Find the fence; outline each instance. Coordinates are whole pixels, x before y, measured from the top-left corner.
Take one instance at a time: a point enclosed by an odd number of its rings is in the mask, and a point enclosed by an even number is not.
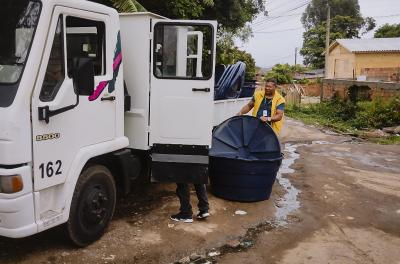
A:
[[[376,98],[389,99],[393,97],[400,96],[400,83],[386,82],[375,82],[363,81],[347,80],[327,79],[323,79],[322,83],[321,96],[321,101],[329,100],[335,96],[336,96],[345,100],[349,99],[354,100],[360,99],[364,99],[368,100]]]
[[[289,84],[287,85],[282,85],[277,88],[281,90],[281,91],[285,96],[285,100],[287,105],[294,105],[299,106],[301,102],[301,95],[304,94],[305,94],[303,87],[297,84]]]

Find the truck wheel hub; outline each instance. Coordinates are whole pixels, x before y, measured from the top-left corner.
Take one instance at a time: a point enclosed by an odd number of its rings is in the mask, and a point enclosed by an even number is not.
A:
[[[87,197],[86,202],[84,213],[86,221],[91,224],[97,224],[101,222],[105,217],[107,211],[108,201],[107,194],[103,188],[97,186],[92,189]]]

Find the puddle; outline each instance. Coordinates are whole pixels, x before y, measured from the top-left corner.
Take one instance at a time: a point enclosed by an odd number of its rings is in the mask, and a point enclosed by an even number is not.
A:
[[[312,144],[320,145],[333,144],[333,143],[326,141],[312,141]]]
[[[283,197],[278,200],[279,206],[276,207],[275,220],[277,226],[287,225],[287,219],[288,215],[299,208],[300,208],[300,203],[298,199],[298,195],[300,191],[294,187],[291,183],[289,179],[283,177],[284,174],[289,174],[295,172],[294,170],[290,168],[294,163],[301,155],[295,152],[299,146],[303,146],[307,144],[296,144],[286,143],[284,148],[285,154],[285,158],[283,159],[281,167],[277,175],[277,179],[280,185],[285,189],[286,193]]]
[[[277,175],[277,179],[280,185],[285,189],[286,193],[283,197],[279,199],[277,203],[274,224],[277,226],[282,226],[287,224],[287,219],[290,214],[296,210],[300,208],[300,202],[298,198],[300,191],[293,186],[288,178],[283,177],[282,175],[294,173],[296,171],[290,168],[301,155],[296,152],[298,147],[304,146],[312,144],[320,145],[333,144],[326,141],[312,141],[312,142],[293,144],[295,143],[286,143],[284,146],[285,158],[283,159],[281,167]]]
[[[202,257],[190,263],[202,264],[209,263],[218,263],[219,258],[229,253],[234,253],[244,251],[252,247],[260,234],[264,232],[268,232],[280,227],[287,225],[288,216],[295,211],[300,208],[300,201],[298,200],[299,190],[293,186],[289,179],[282,176],[293,173],[296,171],[290,168],[300,156],[297,152],[298,147],[311,145],[314,144],[333,144],[326,141],[310,141],[308,142],[297,143],[291,142],[284,145],[285,158],[283,160],[279,171],[277,175],[277,181],[285,190],[285,195],[277,201],[276,212],[273,220],[263,222],[254,227],[248,229],[245,235],[239,238],[233,243],[228,243],[218,248],[215,248],[207,252]],[[215,251],[219,253],[216,255],[209,255]]]

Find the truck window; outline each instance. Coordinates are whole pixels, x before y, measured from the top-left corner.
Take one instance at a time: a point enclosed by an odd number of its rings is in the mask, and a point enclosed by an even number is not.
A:
[[[210,79],[212,74],[213,56],[212,51],[213,43],[213,30],[211,26],[206,24],[202,25],[180,24],[167,24],[159,23],[155,25],[154,33],[153,64],[154,75],[158,78],[175,79]]]
[[[0,108],[9,106],[13,103],[19,87],[19,83],[23,74],[25,66],[28,60],[32,43],[34,38],[41,11],[42,6],[40,1],[32,0],[2,0],[0,11]]]
[[[57,93],[65,78],[65,66],[63,47],[63,19],[61,15],[58,20],[57,26],[54,35],[52,47],[48,63],[44,80],[40,94],[40,100],[46,102],[50,101],[54,99]]]
[[[67,58],[67,63],[68,75],[71,79],[72,62],[74,58],[90,58],[93,60],[94,68],[94,72],[96,76],[104,75],[106,73],[105,52],[105,22],[97,21],[69,16],[66,18]]]

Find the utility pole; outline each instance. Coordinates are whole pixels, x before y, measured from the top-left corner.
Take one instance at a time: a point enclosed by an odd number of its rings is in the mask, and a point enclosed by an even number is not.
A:
[[[296,46],[295,51],[295,67],[297,64],[297,52],[298,48]]]
[[[326,35],[326,41],[325,58],[325,78],[327,78],[328,72],[328,63],[329,55],[330,37],[330,7],[328,2],[327,7],[327,18]]]

